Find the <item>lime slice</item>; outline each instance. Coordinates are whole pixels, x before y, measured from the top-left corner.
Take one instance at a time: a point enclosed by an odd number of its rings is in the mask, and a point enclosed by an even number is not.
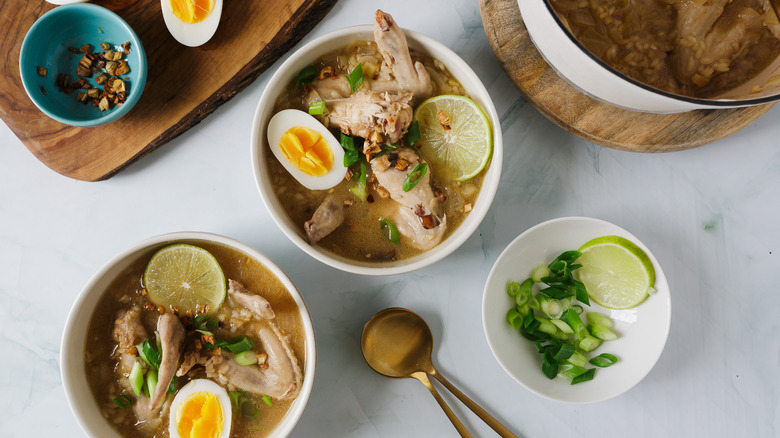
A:
[[[168,308],[176,306],[182,314],[189,310],[193,313],[214,313],[220,307],[226,296],[226,284],[223,272],[215,257],[204,249],[186,244],[176,244],[162,248],[154,254],[148,264],[144,273],[144,285],[146,289],[148,299],[156,305]],[[204,312],[203,306],[208,306],[208,310]]]
[[[590,298],[602,306],[613,309],[626,309],[634,307],[645,300],[655,284],[655,272],[651,261],[645,252],[629,240],[618,236],[603,236],[592,240],[584,244],[579,250],[582,254],[576,262],[582,265],[576,272],[580,281],[584,283]]]
[[[462,181],[474,177],[487,165],[492,151],[492,135],[489,119],[475,102],[465,96],[449,95],[441,95],[426,100],[417,107],[414,117],[418,123],[420,131],[419,150],[423,157],[435,167],[440,167],[451,170],[453,180]]]

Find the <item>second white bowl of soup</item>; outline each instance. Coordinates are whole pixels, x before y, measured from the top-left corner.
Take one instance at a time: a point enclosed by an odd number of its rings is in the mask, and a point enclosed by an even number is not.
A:
[[[313,387],[316,358],[314,331],[309,313],[299,292],[279,267],[258,251],[233,239],[213,234],[197,232],[178,232],[154,237],[138,243],[114,257],[92,277],[73,304],[63,333],[61,353],[61,370],[64,389],[73,413],[88,437],[135,437],[186,436],[195,429],[210,429],[222,436],[254,438],[288,436],[303,413]],[[219,266],[211,270],[223,295],[221,304],[210,307],[198,305],[195,311],[185,309],[183,300],[179,305],[154,305],[160,298],[152,287],[150,261],[176,250],[200,254]],[[189,270],[177,265],[177,271],[206,271],[201,258],[185,258]],[[201,300],[212,301],[204,295],[192,292]]]
[[[374,24],[338,30],[317,38],[291,55],[271,78],[259,102],[253,123],[251,154],[256,183],[266,207],[281,230],[306,253],[328,265],[349,272],[372,275],[394,274],[415,270],[438,261],[454,251],[475,231],[490,207],[498,185],[502,161],[502,140],[498,116],[487,90],[466,62],[444,45],[416,32],[401,29],[389,14],[377,11]],[[484,137],[491,149],[489,159],[475,176],[458,174],[453,166],[442,165],[442,156],[425,155],[432,125],[441,137],[460,134],[457,117],[460,110],[475,118],[467,125],[484,127],[472,147],[470,142],[465,154],[473,152],[477,160],[484,156]],[[321,177],[300,174],[286,140],[280,138],[303,125],[321,133],[323,143],[344,142],[347,133],[354,144],[336,145],[321,161],[327,163],[320,170]],[[363,85],[353,91],[349,82],[360,63]],[[425,123],[420,141],[410,137],[414,121]],[[439,106],[444,109],[425,120],[423,112]],[[310,84],[297,85],[299,75],[304,77],[308,68]],[[360,153],[358,161],[346,162],[345,155]],[[365,192],[361,193],[361,174],[365,180]],[[355,109],[359,105],[372,110]],[[334,176],[334,182],[322,182]],[[321,157],[314,157],[315,167]]]

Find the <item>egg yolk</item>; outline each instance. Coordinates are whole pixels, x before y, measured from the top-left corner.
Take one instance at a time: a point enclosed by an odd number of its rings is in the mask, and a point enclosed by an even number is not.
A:
[[[192,394],[185,398],[180,405],[177,412],[177,430],[181,438],[215,438],[219,437],[222,431],[223,421],[223,413],[222,408],[216,396],[207,392],[198,392]]]
[[[307,175],[316,176],[321,176],[327,174],[333,166],[334,155],[325,138],[318,132],[312,129],[301,126],[296,126],[286,131],[281,137],[279,146],[282,153],[286,159],[298,169]]]
[[[202,21],[210,15],[214,8],[215,0],[170,0],[173,13],[182,21],[190,24]]]

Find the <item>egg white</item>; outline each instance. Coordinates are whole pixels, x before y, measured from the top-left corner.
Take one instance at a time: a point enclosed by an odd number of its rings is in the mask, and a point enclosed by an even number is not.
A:
[[[267,127],[267,137],[270,148],[278,160],[293,177],[304,186],[311,190],[324,190],[335,186],[344,178],[347,170],[343,163],[344,159],[344,151],[335,136],[321,123],[317,119],[306,112],[291,109],[281,111],[272,117]],[[287,130],[297,126],[303,126],[314,130],[321,134],[330,147],[334,157],[333,165],[329,172],[321,176],[314,176],[304,173],[286,159],[279,145],[282,136]]]
[[[186,46],[193,47],[199,46],[207,42],[215,34],[220,20],[223,4],[223,0],[216,0],[213,10],[210,15],[200,22],[196,23],[186,23],[180,20],[174,13],[171,6],[170,0],[161,0],[161,8],[164,21],[171,35],[180,43]]]
[[[171,405],[169,417],[169,430],[170,438],[180,438],[177,427],[177,416],[180,405],[186,398],[192,394],[200,392],[207,392],[216,396],[218,401],[222,408],[223,414],[222,430],[218,438],[229,438],[231,429],[232,415],[232,411],[231,402],[226,390],[222,387],[214,382],[206,379],[197,379],[191,381],[178,391]]]

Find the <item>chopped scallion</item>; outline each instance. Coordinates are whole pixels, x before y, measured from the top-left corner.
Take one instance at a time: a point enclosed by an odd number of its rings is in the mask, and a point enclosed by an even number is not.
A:
[[[199,315],[194,317],[193,322],[194,326],[196,330],[203,330],[211,332],[217,327],[217,322],[213,317]]]
[[[424,162],[417,165],[407,177],[402,184],[402,188],[404,192],[408,192],[413,189],[422,178],[426,175],[427,171],[427,163]]]
[[[350,188],[350,190],[356,197],[362,201],[366,201],[368,193],[366,189],[367,175],[367,170],[365,162],[361,161],[360,164],[361,171],[358,179],[358,183]]]
[[[308,109],[308,113],[311,115],[321,115],[325,113],[326,113],[327,109],[326,105],[324,101],[323,102],[322,100],[311,103]]]
[[[617,357],[611,354],[607,353],[603,353],[589,360],[590,363],[596,366],[604,368],[613,365],[618,361]]]
[[[406,141],[409,147],[414,146],[421,137],[418,121],[414,120],[409,127],[405,136],[406,137]]]
[[[121,395],[114,398],[113,401],[116,405],[122,408],[125,408],[130,406],[131,402],[131,400],[127,397],[123,395]]]
[[[257,363],[257,357],[255,353],[249,350],[238,353],[234,357],[235,362],[243,366],[247,366],[252,365]]]
[[[241,336],[229,340],[228,343],[225,347],[231,352],[235,354],[243,352],[254,348],[254,343],[245,336]]]
[[[397,228],[394,223],[389,220],[385,218],[380,218],[379,221],[381,230],[387,239],[391,242],[396,245],[400,244],[400,234]]]
[[[146,389],[150,398],[152,395],[157,385],[158,381],[158,374],[156,370],[150,368],[146,375]]]
[[[134,363],[128,379],[131,387],[133,391],[136,396],[140,396],[141,392],[143,388],[144,380],[144,376],[145,370],[139,361],[136,360]]]
[[[592,380],[595,374],[595,368],[592,368],[573,378],[572,379],[571,384],[573,385],[579,383],[581,383],[587,381]]]
[[[309,66],[300,71],[297,77],[296,84],[297,87],[301,87],[306,84],[313,83],[317,76],[317,69],[313,66]]]
[[[353,92],[357,91],[362,84],[364,80],[364,75],[362,65],[360,62],[346,77],[348,82],[351,90]]]
[[[262,398],[262,399],[265,403],[265,404],[269,406],[273,406],[273,403],[268,395],[264,395]]]

